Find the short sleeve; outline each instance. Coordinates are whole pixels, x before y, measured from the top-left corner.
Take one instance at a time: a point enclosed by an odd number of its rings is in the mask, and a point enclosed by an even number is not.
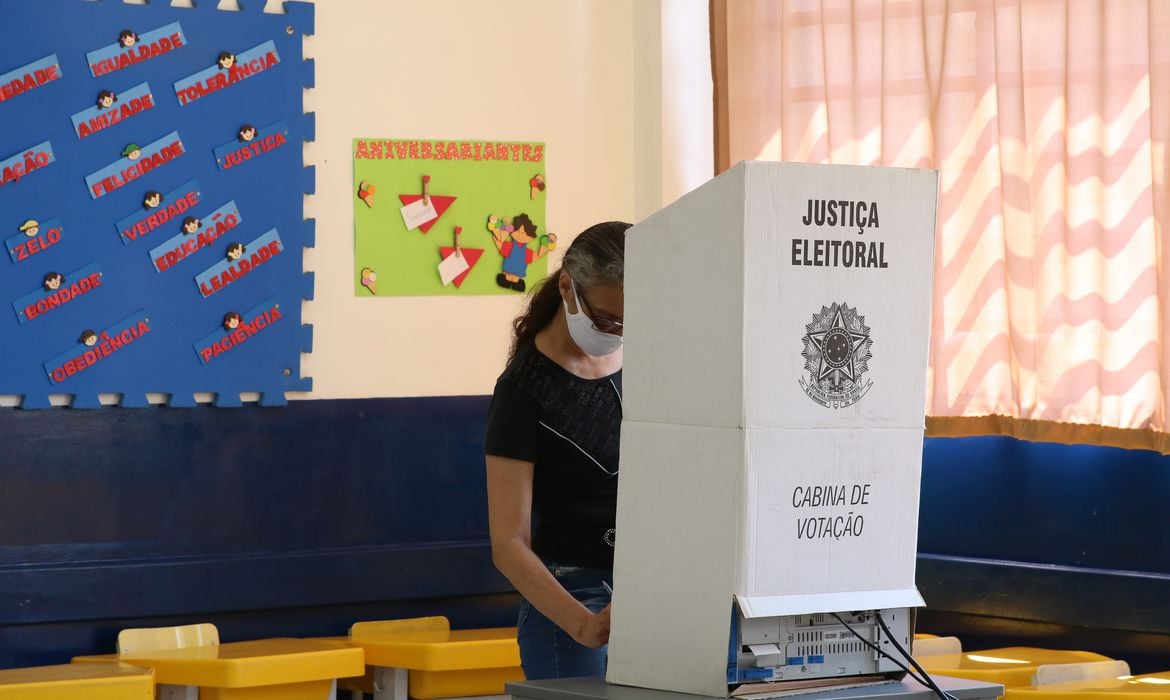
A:
[[[484,441],[485,454],[535,463],[538,453],[538,406],[529,394],[510,382],[502,381],[497,383],[488,411]]]

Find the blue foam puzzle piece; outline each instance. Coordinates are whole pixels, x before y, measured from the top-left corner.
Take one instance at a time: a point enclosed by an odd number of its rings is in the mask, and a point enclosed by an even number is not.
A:
[[[72,400],[69,405],[70,408],[77,409],[98,409],[103,407],[97,394],[85,393],[80,394],[74,394]]]
[[[171,408],[195,408],[198,404],[195,400],[193,393],[189,392],[178,392],[169,395],[166,405]]]
[[[0,394],[18,394],[21,408],[50,408],[49,394],[71,394],[73,408],[99,408],[99,394],[120,394],[122,407],[147,407],[147,393],[167,394],[170,407],[193,407],[195,393],[213,394],[216,406],[238,406],[240,392],[258,393],[263,405],[281,405],[284,391],[306,391],[312,380],[299,377],[301,354],[311,350],[311,329],[301,323],[301,301],[313,298],[313,276],[303,271],[303,250],[315,243],[315,222],[304,219],[303,198],[273,195],[315,191],[315,170],[304,165],[301,143],[315,139],[316,117],[304,111],[303,90],[314,85],[314,62],[303,58],[302,38],[315,32],[315,9],[312,3],[285,1],[285,14],[264,13],[265,0],[243,0],[240,11],[218,10],[216,0],[199,0],[194,8],[173,7],[165,0],[132,6],[115,0],[41,0],[4,3],[5,25],[22,27],[0,46],[0,74],[56,53],[62,77],[0,103],[0,160],[44,141],[51,142],[56,162],[0,189],[0,238],[24,220],[61,218],[67,228],[93,234],[72,237],[28,260],[11,263],[0,275],[0,308],[36,288],[46,271],[71,271],[92,261],[101,264],[102,286],[22,325],[13,312],[0,312]],[[140,210],[146,190],[168,192],[194,177],[202,192],[191,216],[209,215],[225,202],[236,200],[242,220],[228,235],[246,241],[275,226],[285,244],[283,252],[219,292],[203,299],[192,279],[222,256],[226,241],[192,252],[161,273],[155,270],[146,251],[180,231],[166,223],[144,239],[122,242],[113,223]],[[104,354],[55,385],[49,382],[43,363],[74,348],[83,329],[101,330],[143,307],[150,317],[149,333]],[[213,66],[220,51],[237,53],[272,40],[280,62],[239,82],[180,106],[173,83]],[[146,144],[174,130],[179,134],[186,151],[93,201],[83,177],[119,159],[127,143]],[[142,34],[175,22],[180,22],[186,45],[95,78],[85,54],[116,42],[123,28]],[[279,299],[284,317],[206,365],[200,362],[192,343],[220,327],[226,312],[248,309],[270,296]],[[121,90],[144,82],[150,84],[155,107],[80,139],[68,117],[92,105],[99,90]],[[282,119],[289,127],[287,142],[224,172],[218,171],[211,149],[232,139],[242,124],[269,124]]]
[[[306,219],[304,224],[306,228],[304,247],[309,248],[315,247],[316,229],[316,223],[315,219]]]
[[[235,408],[242,407],[243,403],[238,392],[227,391],[223,391],[216,394],[213,403],[213,405],[219,408]]]
[[[24,394],[18,404],[20,408],[31,410],[40,410],[51,409],[52,407],[47,394]]]
[[[151,405],[145,394],[137,393],[122,393],[119,403],[119,406],[123,408],[149,408]]]

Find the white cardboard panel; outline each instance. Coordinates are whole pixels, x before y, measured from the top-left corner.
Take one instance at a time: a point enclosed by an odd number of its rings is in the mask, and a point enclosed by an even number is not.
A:
[[[726,695],[726,658],[733,597],[740,565],[738,539],[742,531],[744,436],[740,429],[666,425],[625,420],[622,427],[612,621],[608,658],[608,682],[718,696]]]
[[[858,591],[914,590],[922,445],[922,429],[804,429],[746,429],[747,458],[746,471],[748,502],[744,580],[738,594],[751,597],[805,595]]]
[[[747,427],[802,426],[844,427],[849,426],[922,427],[931,308],[937,174],[934,170],[797,164],[746,163],[744,385]],[[810,361],[802,353],[817,346],[805,338],[812,334],[828,346],[834,338],[849,341],[848,360],[835,375],[828,351]],[[879,267],[843,266],[859,247],[880,253]],[[841,226],[851,209],[856,225],[861,205],[868,213],[877,211],[876,226]],[[822,313],[837,303],[848,334],[833,334],[835,314]],[[821,205],[829,208],[820,227],[811,211]],[[816,261],[816,245],[823,247],[822,266],[804,264]],[[829,375],[817,386],[815,376]],[[827,225],[832,215],[839,225]]]
[[[727,645],[733,596],[758,616],[921,605],[914,583],[925,378],[930,313],[936,173],[929,171],[743,162],[630,230],[626,245],[625,419],[622,428],[615,562],[615,592],[607,679],[614,683],[715,696],[726,696]],[[793,265],[793,239],[879,242],[886,267]],[[800,386],[814,332],[816,348],[852,381],[872,382],[864,394],[817,395]],[[878,203],[878,224],[858,228],[803,224],[810,199]],[[871,355],[862,365],[847,363],[864,342]],[[840,325],[821,310],[843,302]]]
[[[733,427],[742,425],[743,245],[744,167],[736,166],[637,225],[627,233],[625,255],[624,415],[628,420]]]
[[[931,170],[748,162],[739,164],[633,228],[627,237],[625,358],[628,418],[652,422],[729,427],[857,426],[922,427],[931,302],[937,173]],[[825,363],[802,356],[810,346],[805,335],[841,339],[834,332],[836,315],[821,311],[843,303],[841,319],[850,329],[848,360],[828,384],[806,390],[812,376],[825,381]],[[828,200],[835,213],[849,209],[856,220],[862,201],[868,213],[877,210],[876,226],[804,225],[810,206]],[[881,251],[881,267],[844,266],[846,245]],[[803,265],[807,246],[809,262],[816,262],[816,240],[835,250],[835,266]],[[794,265],[794,241],[799,241],[801,265]]]
[[[876,609],[915,608],[926,605],[916,588],[898,590],[882,591],[856,591],[803,595],[750,597],[746,596],[735,596],[746,618],[801,615],[813,612],[835,612]]]

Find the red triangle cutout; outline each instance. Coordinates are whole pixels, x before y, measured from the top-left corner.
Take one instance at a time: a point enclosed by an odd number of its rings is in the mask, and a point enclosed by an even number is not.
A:
[[[418,227],[424,234],[428,232],[433,225],[441,218],[443,214],[458,197],[453,196],[431,195],[430,196],[437,214],[436,218]],[[400,194],[399,197],[404,206],[422,199],[422,194]]]
[[[466,258],[469,268],[452,280],[457,289],[468,275],[484,252],[484,249],[475,249],[460,247],[461,254]],[[441,246],[440,249],[440,259],[443,260],[454,252],[454,247]],[[438,205],[436,202],[436,211],[438,211]]]

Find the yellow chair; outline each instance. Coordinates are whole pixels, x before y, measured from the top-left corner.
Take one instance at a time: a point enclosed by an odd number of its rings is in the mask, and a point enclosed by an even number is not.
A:
[[[208,646],[217,646],[219,642],[218,629],[211,623],[201,623],[192,625],[155,628],[135,628],[125,629],[120,632],[117,639],[118,653],[127,654],[173,649]]]
[[[954,636],[942,637],[932,635],[924,636],[915,635],[912,644],[911,652],[916,660],[920,657],[956,654],[962,654],[961,640]]]
[[[364,668],[363,652],[358,648],[345,648],[313,640],[282,638],[220,644],[217,629],[212,625],[193,625],[180,627],[124,630],[118,641],[119,654],[76,657],[73,662],[116,661],[153,668],[160,700],[326,700],[335,696],[337,678],[362,675]]]
[[[0,700],[59,700],[63,698],[82,698],[86,700],[153,700],[155,689],[153,673],[150,669],[122,664],[96,663],[86,663],[0,670]]]
[[[523,680],[515,628],[451,630],[445,616],[355,623],[350,630],[348,642],[365,650],[367,664],[372,670],[364,684],[344,682],[341,687],[373,693],[376,700],[434,700],[442,698],[503,695],[505,683]]]
[[[1085,674],[1097,676],[1072,681],[1060,676],[1044,679],[1050,682],[1006,690],[1004,700],[1170,700],[1170,671],[1134,676],[1123,673],[1114,673],[1102,667],[1097,674]],[[1127,670],[1122,662],[1115,662],[1121,665],[1117,670]]]
[[[1000,684],[1011,688],[1031,685],[1036,669],[1043,665],[1061,665],[1108,661],[1113,659],[1092,652],[1055,650],[1026,647],[1008,647],[980,651],[934,655],[921,655],[914,653],[915,660],[929,673]]]

